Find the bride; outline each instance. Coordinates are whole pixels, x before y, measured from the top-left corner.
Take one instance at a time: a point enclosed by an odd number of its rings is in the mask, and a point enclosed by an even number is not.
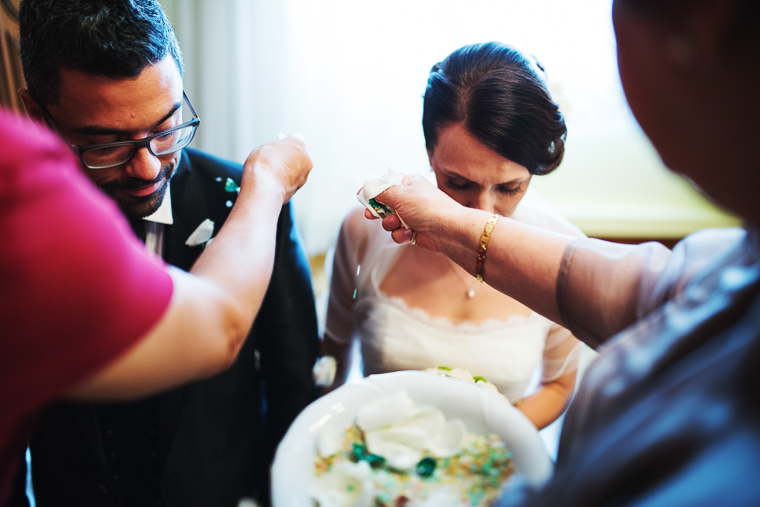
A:
[[[360,339],[364,374],[444,366],[462,368],[491,382],[540,429],[560,416],[573,393],[581,343],[564,329],[477,280],[446,257],[408,244],[396,245],[378,222],[365,220],[363,208],[352,211],[343,222],[335,254],[322,352],[335,357],[339,368],[332,389],[344,383],[350,364],[350,351],[353,338]],[[582,236],[580,231],[555,212],[528,188],[533,175],[545,175],[558,167],[563,157],[566,129],[563,117],[547,91],[541,67],[511,46],[494,42],[461,47],[431,69],[424,98],[423,127],[430,163],[440,189],[462,205],[485,210],[558,232]],[[528,391],[534,370],[541,364],[540,385],[532,392]]]

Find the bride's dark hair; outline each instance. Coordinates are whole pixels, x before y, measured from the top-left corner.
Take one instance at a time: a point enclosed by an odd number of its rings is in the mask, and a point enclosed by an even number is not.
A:
[[[428,152],[432,153],[436,147],[440,130],[451,124],[461,123],[469,133],[490,149],[511,161],[526,167],[531,174],[544,175],[555,169],[562,161],[567,130],[562,113],[551,97],[541,76],[543,69],[513,47],[496,42],[465,46],[455,51],[431,69],[424,97],[422,124]]]

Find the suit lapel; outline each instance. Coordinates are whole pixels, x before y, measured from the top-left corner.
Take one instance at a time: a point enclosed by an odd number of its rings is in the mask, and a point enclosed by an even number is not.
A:
[[[192,233],[209,215],[198,177],[192,166],[192,161],[187,151],[183,150],[177,172],[172,181],[172,203],[173,225],[166,225],[164,243],[164,261],[188,272],[202,251],[202,246],[189,247],[185,243]],[[181,430],[180,423],[187,394],[188,385],[164,393],[161,405],[160,421],[162,438],[159,444],[160,450],[166,457],[162,474],[162,483],[167,485],[175,474],[178,464],[175,443]]]
[[[192,168],[192,162],[187,152],[183,150],[177,173],[172,180],[172,209],[174,224],[166,226],[164,245],[164,260],[168,263],[186,271],[190,269],[202,250],[202,246],[190,247],[185,245],[186,240],[205,219],[209,218],[209,213],[201,191],[201,187]]]

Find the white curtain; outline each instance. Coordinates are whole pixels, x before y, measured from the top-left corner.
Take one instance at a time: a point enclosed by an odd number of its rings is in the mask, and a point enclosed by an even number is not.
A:
[[[552,89],[565,110],[569,131],[565,162],[553,175],[534,179],[534,185],[555,206],[590,235],[675,237],[704,226],[735,223],[705,202],[684,181],[666,171],[632,117],[624,99],[616,69],[615,44],[610,15],[612,0],[386,0],[379,2],[364,0],[162,0],[179,38],[186,60],[185,89],[203,120],[194,147],[240,162],[254,146],[296,130],[304,134],[316,165],[308,183],[294,199],[298,221],[310,255],[327,250],[345,213],[355,202],[355,194],[368,172],[382,172],[387,164],[400,171],[430,174],[421,127],[422,96],[430,67],[461,45],[492,40],[507,42],[538,57],[547,70]]]

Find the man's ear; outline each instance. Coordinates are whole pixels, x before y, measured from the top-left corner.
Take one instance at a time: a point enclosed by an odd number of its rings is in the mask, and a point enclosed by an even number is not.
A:
[[[29,93],[27,88],[21,88],[18,92],[24,104],[26,110],[29,117],[35,120],[44,124],[45,123],[45,119],[39,107],[35,101],[34,101]]]

